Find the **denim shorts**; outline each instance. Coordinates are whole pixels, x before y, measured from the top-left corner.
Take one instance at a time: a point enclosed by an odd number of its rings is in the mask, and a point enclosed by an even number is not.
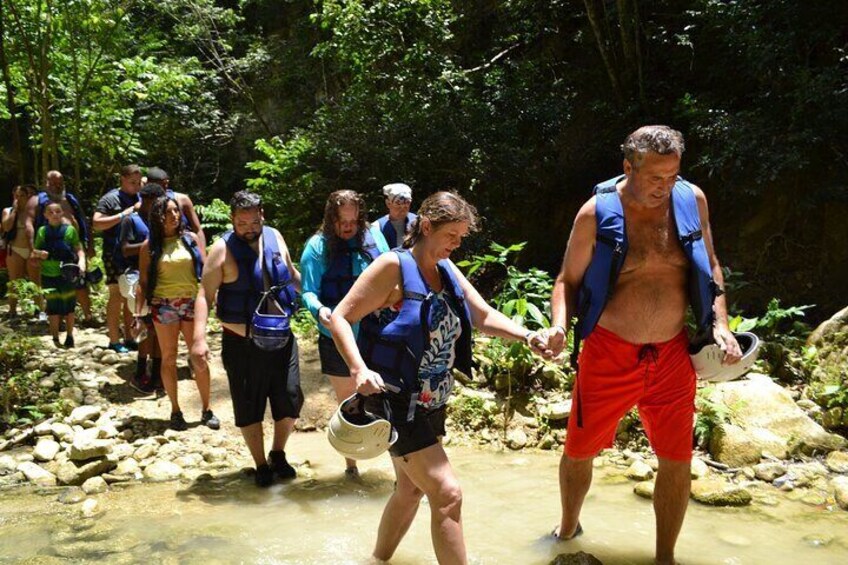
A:
[[[151,302],[153,322],[164,325],[179,323],[185,321],[194,321],[194,310],[195,298],[177,298],[173,299],[155,298]]]

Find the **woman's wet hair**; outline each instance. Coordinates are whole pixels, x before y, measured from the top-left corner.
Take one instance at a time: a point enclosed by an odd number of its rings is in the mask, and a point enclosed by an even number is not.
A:
[[[444,224],[455,222],[467,222],[469,232],[476,232],[479,228],[479,216],[475,207],[469,203],[456,193],[445,191],[440,191],[429,196],[422,202],[417,212],[418,216],[412,223],[404,241],[403,248],[411,248],[422,236],[421,221],[423,217],[429,220],[433,228],[437,229]]]
[[[157,281],[158,267],[163,251],[165,236],[165,217],[169,203],[173,202],[179,212],[179,204],[174,197],[166,195],[156,199],[151,207],[148,218],[148,223],[150,232],[148,244],[150,259],[148,270],[148,283],[146,289],[146,297],[148,302],[152,301]],[[176,235],[180,237],[186,228],[180,213]]]
[[[362,198],[358,193],[352,190],[338,190],[330,194],[325,204],[323,221],[319,231],[324,237],[328,245],[325,247],[328,259],[332,259],[347,244],[336,233],[336,224],[340,218],[339,210],[342,206],[349,205],[356,206],[358,211],[357,222],[357,237],[361,246],[364,242],[365,232],[368,228],[366,207]]]

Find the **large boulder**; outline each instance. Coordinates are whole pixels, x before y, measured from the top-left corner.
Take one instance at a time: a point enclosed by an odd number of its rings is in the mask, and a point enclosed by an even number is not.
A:
[[[752,496],[750,492],[743,487],[716,479],[702,479],[691,482],[691,497],[695,500],[704,504],[714,506],[742,506],[750,504],[752,500]]]
[[[725,405],[730,416],[730,426],[719,426],[711,441],[710,450],[716,459],[726,464],[735,466],[748,463],[755,463],[754,454],[758,448],[761,453],[783,458],[790,454],[799,452],[810,454],[817,452],[824,453],[844,448],[848,443],[844,438],[826,431],[797,406],[789,393],[765,375],[752,373],[748,379],[719,384],[714,387],[709,399],[713,403]],[[745,447],[745,456],[735,457],[734,449]]]
[[[843,384],[848,382],[848,306],[817,327],[808,338],[808,345],[814,345],[817,349],[818,363],[812,374],[812,381],[828,384]]]
[[[116,463],[105,458],[85,461],[65,461],[58,467],[57,474],[59,480],[62,484],[79,486],[83,484],[87,479],[107,472],[115,468]]]
[[[548,565],[602,565],[602,562],[594,556],[584,552],[580,551],[574,553],[564,554],[566,553],[560,554],[553,560]]]

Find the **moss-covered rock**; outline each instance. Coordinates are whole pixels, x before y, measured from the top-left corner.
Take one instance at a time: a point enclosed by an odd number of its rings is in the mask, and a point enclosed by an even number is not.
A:
[[[698,502],[712,506],[742,506],[749,505],[752,500],[752,496],[750,492],[743,487],[715,479],[704,479],[692,481],[691,492],[691,497]]]

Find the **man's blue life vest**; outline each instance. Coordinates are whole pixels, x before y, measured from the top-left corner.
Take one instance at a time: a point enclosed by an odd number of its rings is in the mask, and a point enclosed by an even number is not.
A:
[[[231,229],[222,236],[229,251],[235,260],[238,267],[238,277],[233,283],[225,283],[220,286],[217,296],[217,316],[222,322],[229,323],[250,324],[252,317],[262,295],[266,291],[265,274],[270,282],[268,288],[277,287],[274,297],[285,314],[290,317],[296,312],[299,302],[293,282],[285,260],[281,253],[275,233],[270,227],[263,227],[262,233],[263,251],[263,261],[260,265],[259,257],[249,244],[236,236]]]
[[[44,245],[43,250],[47,250],[49,260],[59,261],[61,263],[77,263],[77,259],[76,254],[72,246],[65,241],[65,235],[69,226],[66,223],[56,227],[49,225],[44,226],[45,232]]]
[[[90,235],[89,230],[88,223],[83,213],[81,205],[76,197],[72,193],[65,191],[65,197],[69,203],[73,211],[74,218],[77,224],[79,237],[84,247],[88,245]],[[40,191],[38,195],[37,211],[35,217],[35,230],[48,223],[44,214],[44,210],[46,206],[51,200],[50,194],[45,191]]]
[[[128,218],[129,222],[129,230],[127,234],[126,242],[130,244],[138,244],[142,243],[148,239],[150,234],[149,226],[139,213],[135,212]],[[123,241],[119,241],[115,249],[113,256],[113,262],[120,272],[130,269],[137,270],[139,262],[138,255],[132,256],[125,256],[122,249]],[[194,249],[196,252],[196,243]]]
[[[378,224],[381,231],[389,245],[390,249],[397,246],[397,233],[394,226],[390,220],[389,215],[385,215],[378,220]],[[410,224],[417,218],[416,214],[409,212],[404,221],[404,228],[406,232],[409,228]]]
[[[593,332],[607,302],[612,295],[627,253],[628,245],[623,207],[615,185],[625,177],[623,175],[598,184],[594,189],[596,200],[597,240],[591,262],[587,269],[578,295],[576,335],[576,342],[586,338]],[[712,275],[712,270],[703,237],[699,212],[694,192],[690,184],[679,176],[672,190],[671,205],[680,244],[690,264],[689,287],[689,297],[699,334],[709,334],[714,320],[713,302],[721,292]]]
[[[409,250],[393,250],[399,256],[403,291],[403,301],[397,318],[382,326],[374,315],[362,319],[357,344],[366,366],[381,375],[385,383],[398,387],[406,393],[413,395],[412,406],[420,389],[418,373],[422,358],[429,346],[430,336],[429,316],[433,293],[424,280],[413,256]],[[461,320],[461,332],[456,345],[454,367],[467,375],[471,374],[472,355],[471,348],[471,318],[464,294],[448,260],[442,260],[437,263],[448,301]]]
[[[111,260],[120,235],[120,221],[117,224],[103,231],[103,256],[104,260]],[[119,200],[121,209],[117,213],[135,205],[140,199],[139,194],[131,195],[117,188],[108,191],[107,195],[117,193]]]
[[[197,241],[184,231],[179,238],[182,243],[191,254],[196,280],[200,281],[203,267],[203,260],[199,250]],[[153,294],[156,287],[158,266],[153,270],[151,262],[151,267],[148,272],[148,280],[146,296],[149,303],[153,300]]]
[[[373,262],[381,253],[369,229],[365,229],[362,245],[351,246],[347,244],[341,249],[336,250],[330,264],[322,275],[319,297],[320,302],[331,309],[338,305],[353,285],[357,277],[353,275],[353,264],[354,258],[358,253],[369,263]],[[325,239],[324,253],[325,257],[330,251],[328,243]]]

